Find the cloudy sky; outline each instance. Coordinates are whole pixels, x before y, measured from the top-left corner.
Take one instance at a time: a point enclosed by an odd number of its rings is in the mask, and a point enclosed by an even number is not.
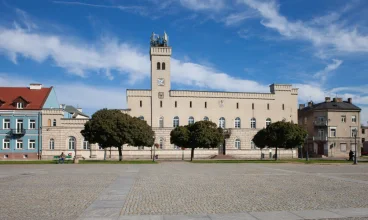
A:
[[[169,36],[169,43],[173,47],[172,68],[172,88],[223,91],[269,92],[268,84],[283,83],[292,84],[299,89],[299,102],[304,103],[310,100],[315,102],[322,101],[325,96],[348,98],[352,97],[354,103],[363,109],[362,115],[364,124],[368,118],[368,1],[362,0],[347,1],[343,0],[163,0],[82,0],[77,1],[61,0],[2,0],[0,4],[0,86],[26,86],[33,81],[55,87],[59,102],[82,107],[90,114],[100,108],[126,108],[125,92],[127,88],[149,88],[149,40],[152,32],[162,34],[165,30]]]

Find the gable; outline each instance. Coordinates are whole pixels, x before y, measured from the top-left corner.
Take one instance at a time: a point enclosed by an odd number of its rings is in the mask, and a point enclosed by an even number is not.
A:
[[[45,102],[42,107],[43,108],[59,108],[60,106],[58,102],[58,101],[55,90],[52,86],[52,88]]]

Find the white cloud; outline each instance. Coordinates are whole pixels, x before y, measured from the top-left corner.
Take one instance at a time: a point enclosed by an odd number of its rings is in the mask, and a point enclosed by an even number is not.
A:
[[[339,67],[343,62],[342,60],[332,59],[333,63],[329,64],[322,70],[317,72],[313,77],[319,79],[320,79],[322,84],[327,80],[328,75]]]
[[[235,13],[231,14],[226,17],[225,16],[224,22],[226,26],[229,26],[238,24],[247,19],[255,17],[255,14],[251,12],[247,11],[248,12]]]
[[[309,41],[318,47],[330,47],[342,52],[368,52],[368,36],[360,34],[357,28],[345,28],[335,23],[327,23],[328,18],[330,21],[337,20],[336,15],[331,15],[328,17],[324,17],[317,21],[319,25],[325,23],[322,27],[309,24],[298,21],[294,22],[290,21],[279,13],[278,6],[274,1],[263,2],[252,0],[242,0],[245,4],[254,9],[257,10],[264,20],[261,22],[264,26],[275,30],[285,37],[292,39],[297,39]]]
[[[184,7],[194,10],[219,10],[223,8],[224,8],[225,5],[223,0],[180,0],[181,5]]]

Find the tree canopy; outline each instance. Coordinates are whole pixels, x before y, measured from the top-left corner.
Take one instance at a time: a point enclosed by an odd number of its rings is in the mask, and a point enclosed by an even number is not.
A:
[[[170,134],[170,142],[178,146],[186,148],[191,148],[191,161],[194,156],[194,149],[199,147],[204,148],[213,148],[217,147],[222,143],[224,138],[221,129],[218,129],[216,124],[212,122],[208,121],[198,121],[193,124],[184,126],[179,126],[172,130]]]
[[[132,117],[128,115],[123,113],[119,110],[115,110],[101,109],[92,115],[92,118],[86,123],[84,128],[81,133],[87,141],[93,144],[97,143],[103,148],[113,147],[117,147],[119,151],[119,160],[122,160],[122,147],[124,144],[128,144],[132,146],[152,146],[154,142],[154,133],[151,128],[146,122],[135,117]]]
[[[278,148],[290,149],[302,144],[303,144],[304,140],[307,135],[307,131],[303,128],[297,124],[294,124],[290,122],[281,121],[270,124],[267,128],[261,130],[254,136],[253,141],[258,147],[263,147],[267,146],[276,148],[276,153],[275,158],[277,161],[277,154]]]

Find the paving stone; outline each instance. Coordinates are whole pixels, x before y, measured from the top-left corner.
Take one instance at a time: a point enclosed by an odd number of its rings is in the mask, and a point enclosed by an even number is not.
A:
[[[334,213],[338,214],[342,216],[353,217],[368,217],[368,208],[345,208],[341,209],[331,209],[328,211],[330,211]]]
[[[143,216],[121,216],[117,219],[120,220],[164,220],[164,217],[162,216],[147,216],[141,215]]]
[[[302,211],[293,211],[292,213],[296,215],[304,218],[305,219],[319,219],[336,218],[343,218],[347,216],[340,215],[326,210],[304,210]]]
[[[205,215],[176,215],[170,216],[168,215],[164,215],[164,220],[211,220],[209,216]]]
[[[118,218],[120,214],[121,208],[113,208],[99,207],[95,207],[93,208],[89,208],[89,210],[79,217],[86,218]]]
[[[225,220],[223,219],[230,220],[257,220],[256,218],[251,215],[247,213],[238,213],[234,214],[211,214],[207,216],[209,216],[211,220]]]
[[[122,208],[122,207],[124,203],[123,201],[117,200],[97,200],[93,202],[90,207],[113,208]]]
[[[249,214],[255,217],[260,220],[293,220],[304,219],[301,217],[286,211],[272,211],[270,212],[250,212]]]

